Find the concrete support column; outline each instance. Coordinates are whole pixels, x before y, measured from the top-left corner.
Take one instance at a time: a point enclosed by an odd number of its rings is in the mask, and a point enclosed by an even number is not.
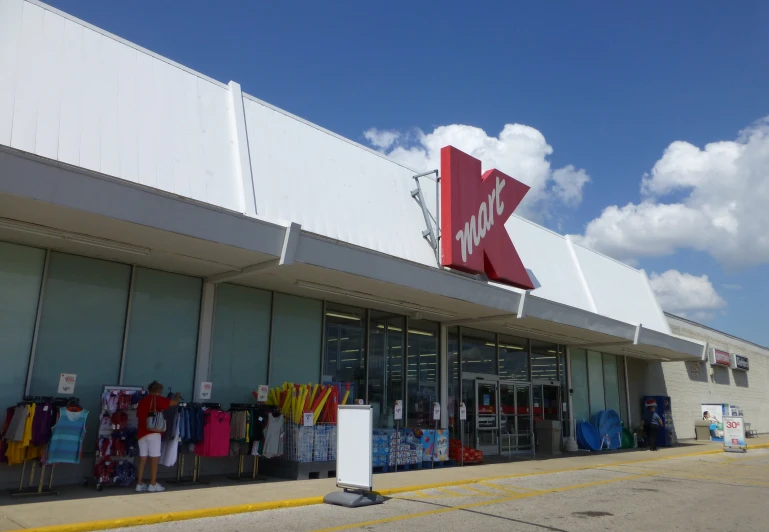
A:
[[[212,338],[214,325],[215,309],[216,284],[209,282],[205,282],[203,287],[199,323],[199,330],[195,373],[193,394],[193,398],[184,398],[190,400],[199,400],[200,384],[210,380]]]

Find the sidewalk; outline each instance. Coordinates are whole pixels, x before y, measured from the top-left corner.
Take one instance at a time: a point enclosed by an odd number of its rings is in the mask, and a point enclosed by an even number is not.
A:
[[[321,503],[323,496],[336,489],[334,479],[240,483],[225,479],[206,486],[180,487],[167,486],[169,491],[159,494],[137,494],[127,489],[106,490],[101,492],[79,486],[61,488],[58,496],[28,499],[16,499],[6,495],[0,496],[0,531],[48,527],[59,532],[76,532],[247,512]],[[677,447],[662,449],[656,453],[640,450],[609,453],[576,453],[554,458],[486,465],[447,468],[374,475],[374,489],[384,495],[421,489],[465,484],[482,479],[534,475],[620,464],[720,452],[722,444],[688,442]],[[769,435],[748,440],[749,447],[769,447]]]

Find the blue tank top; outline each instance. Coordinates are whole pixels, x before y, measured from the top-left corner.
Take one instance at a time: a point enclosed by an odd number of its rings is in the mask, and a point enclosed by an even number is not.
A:
[[[48,445],[46,460],[49,464],[64,463],[79,464],[81,455],[83,440],[85,433],[86,419],[89,411],[85,409],[79,412],[70,412],[64,407],[59,408],[59,419],[53,429],[51,439]]]

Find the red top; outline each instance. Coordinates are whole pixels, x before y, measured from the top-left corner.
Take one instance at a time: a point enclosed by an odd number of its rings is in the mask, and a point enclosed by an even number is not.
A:
[[[171,400],[163,396],[159,396],[148,395],[139,402],[137,406],[138,427],[137,434],[137,439],[140,439],[145,436],[152,433],[146,429],[146,422],[154,401],[156,408],[152,410],[160,412],[167,410],[170,406]]]

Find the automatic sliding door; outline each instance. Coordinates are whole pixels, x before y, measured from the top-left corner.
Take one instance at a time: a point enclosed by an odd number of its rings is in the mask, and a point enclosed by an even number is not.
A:
[[[480,450],[486,455],[495,455],[499,454],[499,433],[498,382],[480,381],[476,381],[476,395],[475,399],[476,409],[476,449]]]

